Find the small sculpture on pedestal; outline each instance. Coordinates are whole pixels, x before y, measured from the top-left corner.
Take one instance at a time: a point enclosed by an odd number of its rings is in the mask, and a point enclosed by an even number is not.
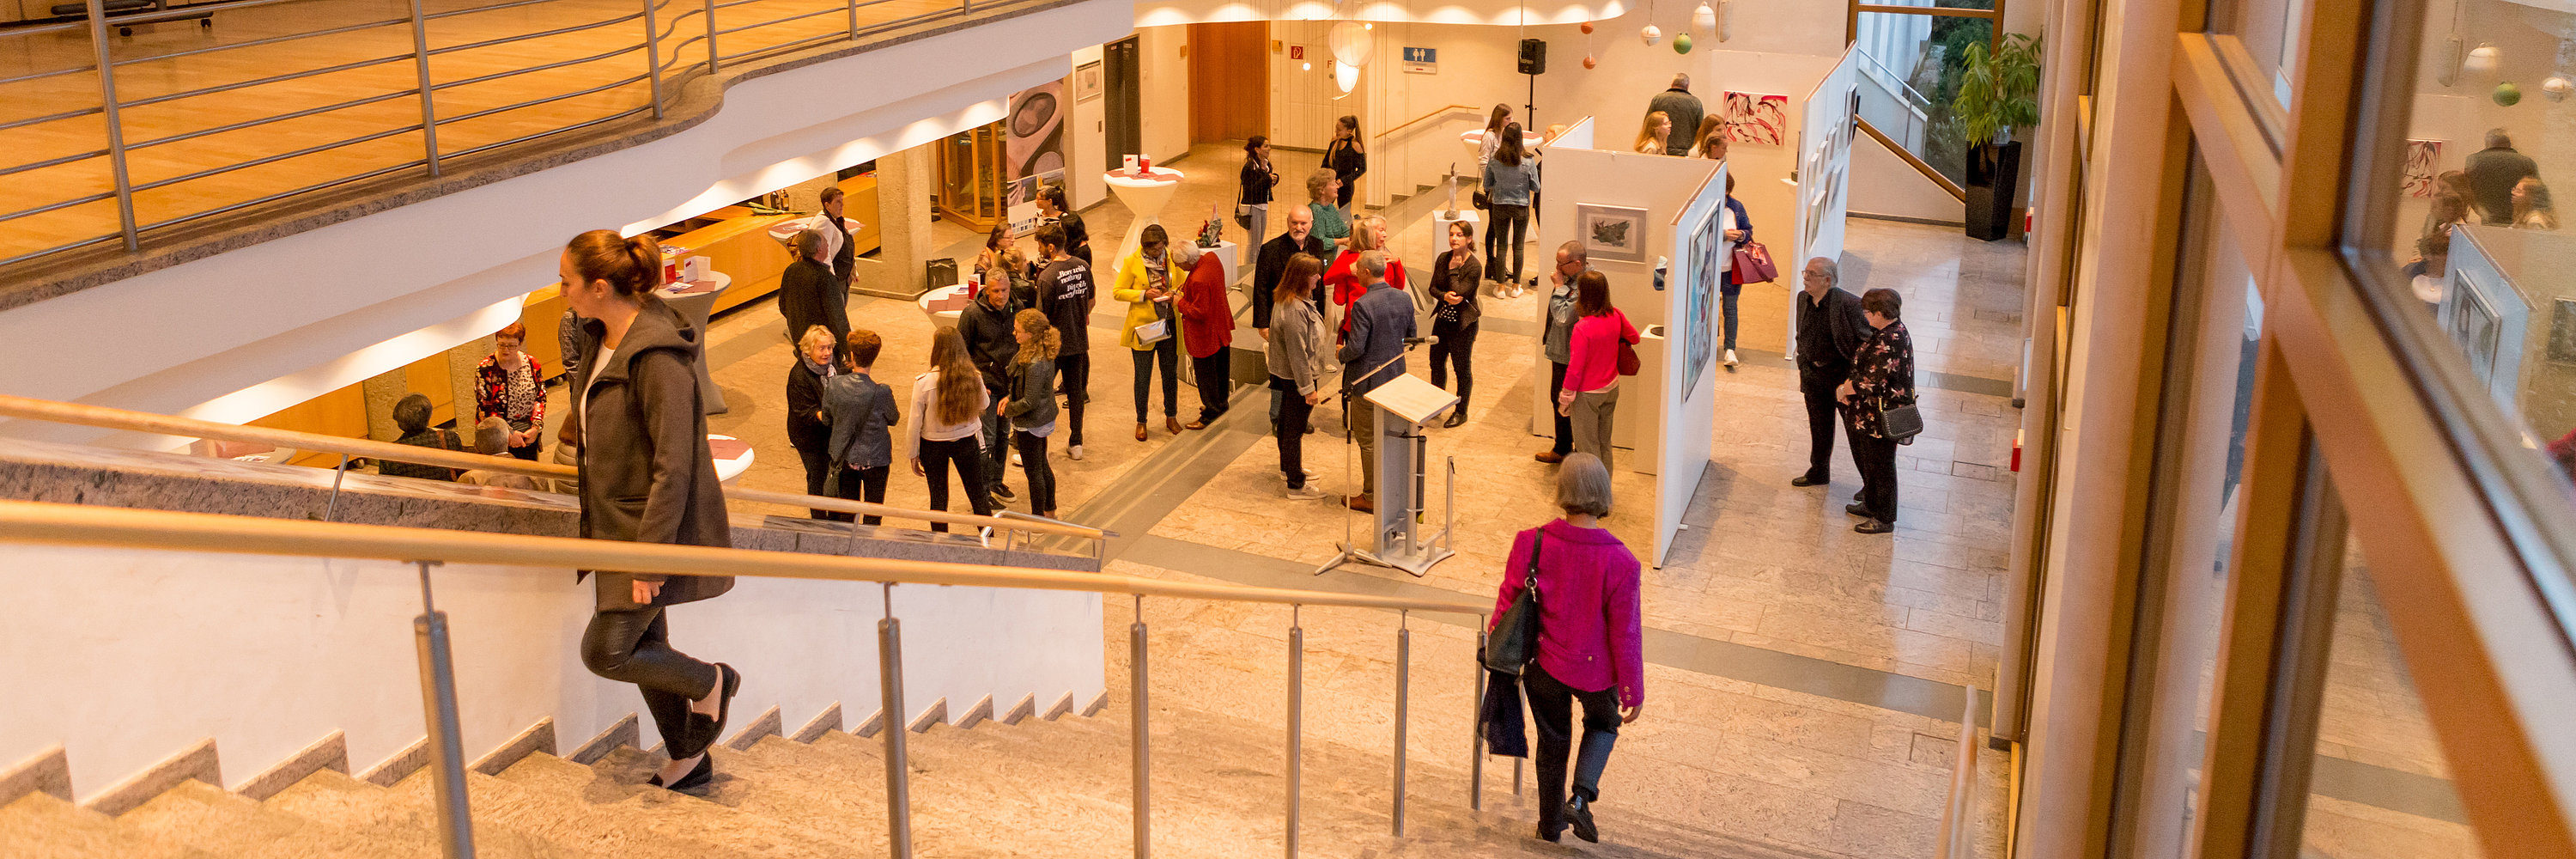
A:
[[[1222,242],[1223,204],[1212,204],[1210,215],[1199,232],[1196,241],[1197,245],[1202,248],[1217,248]]]
[[[1443,219],[1449,221],[1456,221],[1459,217],[1459,211],[1457,205],[1458,174],[1455,161],[1451,163],[1445,182],[1447,189],[1447,205]]]

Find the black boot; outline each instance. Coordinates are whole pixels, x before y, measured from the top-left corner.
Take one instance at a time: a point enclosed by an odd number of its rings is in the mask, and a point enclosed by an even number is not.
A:
[[[1567,799],[1563,814],[1575,836],[1587,842],[1598,843],[1598,832],[1589,807],[1590,803],[1578,795]]]

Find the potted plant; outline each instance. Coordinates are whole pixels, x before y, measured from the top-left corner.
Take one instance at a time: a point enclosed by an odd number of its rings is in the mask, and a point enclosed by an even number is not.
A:
[[[1983,43],[1971,43],[1964,52],[1964,68],[1952,109],[1963,125],[1968,147],[1965,227],[1971,237],[1992,241],[2008,236],[2019,171],[2022,142],[2012,139],[2014,129],[2031,127],[2038,121],[2039,40],[2023,34],[2008,34],[1996,50]]]

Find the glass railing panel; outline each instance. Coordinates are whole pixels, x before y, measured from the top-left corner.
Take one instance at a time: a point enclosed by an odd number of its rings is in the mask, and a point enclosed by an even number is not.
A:
[[[1862,117],[1917,158],[1957,184],[1966,185],[1967,149],[1963,123],[1951,108],[1966,72],[1966,48],[1973,44],[1992,44],[1994,23],[1986,18],[1892,13],[1862,12],[1856,17],[1855,44],[1862,57]],[[1898,123],[1893,127],[1878,120],[1882,115]]]

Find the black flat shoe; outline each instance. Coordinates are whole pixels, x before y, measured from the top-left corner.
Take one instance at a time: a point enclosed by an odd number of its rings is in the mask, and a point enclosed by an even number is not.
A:
[[[1794,478],[1789,482],[1796,487],[1807,487],[1823,485],[1829,482],[1829,478],[1821,479],[1803,475]]]
[[[675,791],[686,791],[702,787],[711,782],[713,773],[711,753],[701,752],[700,762],[681,778],[668,785],[663,784],[658,774],[647,781],[649,785]]]
[[[1572,797],[1566,802],[1564,814],[1574,835],[1584,841],[1598,844],[1598,831],[1589,808],[1589,803],[1579,797]]]
[[[724,663],[717,663],[720,673],[719,691],[720,695],[718,713],[705,729],[701,751],[721,741],[724,729],[729,719],[730,704],[737,693],[741,682],[741,674]]]
[[[1846,511],[1849,515],[1867,518],[1874,518],[1872,514],[1866,506],[1856,502],[1846,506]]]
[[[1854,529],[1857,533],[1870,534],[1884,534],[1891,533],[1894,529],[1891,523],[1875,518],[1869,518],[1856,525]]]
[[[1442,425],[1446,428],[1453,428],[1461,426],[1468,420],[1463,410],[1454,410]]]

